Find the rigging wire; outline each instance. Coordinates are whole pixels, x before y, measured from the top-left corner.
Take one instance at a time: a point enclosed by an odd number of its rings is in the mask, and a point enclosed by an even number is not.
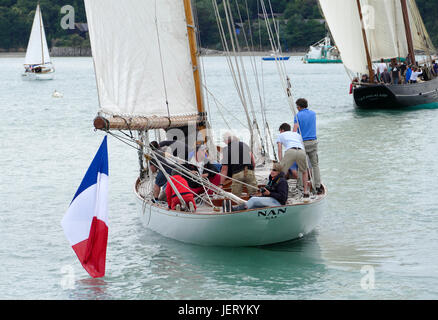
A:
[[[284,60],[280,67],[279,59],[277,59],[277,52],[281,52],[280,45],[276,46],[273,36],[274,35],[271,27],[269,23],[269,18],[264,1],[265,0],[260,0],[263,13],[265,20],[266,26],[268,30],[269,39],[274,53],[275,60],[278,72],[280,76],[280,81],[287,96],[289,105],[293,114],[293,119],[297,119],[298,130],[301,140],[304,145],[299,122],[297,116],[297,112],[294,105],[290,82],[290,77],[286,76]],[[273,20],[274,27],[276,30],[276,25],[274,15],[272,8],[271,2],[272,1],[268,0]],[[310,180],[314,190],[314,179],[311,170],[307,170],[309,171]],[[306,152],[306,158],[309,162],[309,158]],[[286,78],[286,83],[282,80]],[[276,39],[279,39],[278,35]]]
[[[170,154],[166,154],[166,156],[161,155],[160,153],[153,149],[148,145],[143,144],[143,151],[144,155],[151,156],[149,155],[153,154],[157,161],[161,163],[158,159],[159,158],[170,163],[175,171],[188,178],[193,181],[197,182],[204,186],[206,186],[213,191],[217,193],[221,194],[225,197],[237,202],[242,202],[243,200],[236,196],[225,191],[212,183],[208,180],[198,176],[194,175],[191,171],[184,167],[181,163],[196,165],[187,160],[176,157]],[[116,134],[108,130],[106,133],[110,135],[131,147],[139,152],[142,151],[142,148],[138,148],[139,142],[133,138],[127,138]],[[207,168],[204,168],[205,171],[217,174],[226,178],[232,181],[234,181],[248,187],[253,188],[253,186],[227,176],[223,175],[219,172],[214,171]],[[124,140],[130,140],[136,143],[136,146],[129,143]],[[166,179],[169,180],[165,175]]]
[[[206,75],[205,68],[204,59],[201,58],[201,54],[200,53],[199,56],[199,61],[201,68],[202,79],[200,79],[204,87],[207,87]],[[200,33],[196,27],[195,29],[195,33],[197,41],[196,40],[198,52],[199,51],[201,53],[202,45]],[[208,95],[205,95],[207,108],[208,112],[207,113],[207,119],[209,124],[211,124],[212,123],[210,106],[209,99]],[[192,9],[194,18],[195,26],[199,25],[198,18],[197,4],[196,1],[192,7]]]
[[[210,189],[220,194],[225,197],[240,203],[244,200],[232,194],[225,191],[212,183],[208,180],[201,177],[198,180],[198,176],[194,175],[190,170],[184,167],[181,163],[185,163],[189,164],[194,165],[199,168],[198,166],[194,164],[187,160],[179,158],[169,154],[165,157],[158,152],[150,148],[145,146],[145,148],[152,152],[156,156],[160,158],[174,166],[175,171],[182,173],[191,180],[200,183],[201,185],[205,185]],[[222,174],[204,167],[204,171],[210,172],[224,176]],[[243,182],[230,178],[233,181],[235,181],[252,188],[254,187]]]
[[[228,0],[223,0],[223,3],[225,11],[227,25],[230,37],[231,46],[234,54],[233,55],[235,62],[235,67],[232,61],[230,51],[221,18],[216,0],[212,0],[213,5],[216,19],[223,48],[224,48],[225,54],[231,75],[238,95],[245,112],[246,117],[251,138],[251,151],[253,151],[253,132],[252,121],[248,111],[246,99],[243,90],[242,78],[237,57],[236,48],[236,40],[238,45],[237,36],[235,30],[230,26],[235,24],[232,21],[231,11]]]
[[[226,110],[229,115],[239,122],[242,126],[248,129],[247,124],[245,124],[237,117],[218,100],[208,88],[204,86],[204,87],[207,92],[207,93],[211,95],[217,107],[217,109],[219,112],[219,113],[224,121],[225,125],[231,130],[231,128],[228,122],[225,118],[223,113],[222,112],[221,107],[222,108]],[[218,103],[220,104],[221,108],[220,107],[219,108]]]
[[[221,39],[226,54],[227,60],[233,79],[237,91],[246,115],[251,137],[251,150],[254,154],[254,129],[256,129],[260,141],[261,153],[263,157],[266,155],[266,146],[267,142],[263,139],[257,119],[253,102],[252,101],[252,96],[239,43],[236,30],[231,27],[235,25],[229,0],[223,0],[223,4],[225,11],[225,20],[227,24],[234,60],[234,65],[231,59],[230,49],[227,42],[216,0],[212,0],[213,5]],[[261,92],[260,88],[259,79],[254,61],[254,54],[249,54],[252,58],[250,60],[252,69],[255,75],[258,94],[261,106],[261,113],[264,121],[266,113],[263,109],[263,102],[260,93]],[[239,6],[236,1],[237,10],[242,27],[246,47],[250,47],[246,36],[246,32]],[[249,24],[251,24],[251,20],[249,18],[249,9],[246,1],[246,6]],[[248,109],[248,103],[251,110],[252,120]],[[265,137],[267,137],[266,130],[265,131]],[[238,59],[238,54],[241,57]],[[263,122],[265,126],[266,121]]]
[[[170,162],[170,164],[186,172],[189,176],[188,177],[192,180],[197,178],[193,175],[190,170],[181,165],[181,163],[186,164],[196,165],[187,160],[180,158],[166,152],[166,156],[165,156],[153,149],[148,145],[143,145],[144,154],[149,157],[152,153],[164,161]],[[210,169],[204,167],[204,170],[210,173],[214,173],[226,178],[230,180],[241,184],[245,186],[253,188],[253,186],[238,180],[232,178]],[[109,134],[113,136],[119,140],[132,147],[138,151],[142,149],[132,145],[125,142],[128,138],[118,136],[110,131],[105,131]],[[208,181],[202,181],[198,180],[199,182],[205,183],[208,187],[214,191],[218,191],[223,192],[223,190],[215,185]],[[135,143],[139,144],[139,142],[134,139],[130,139]]]
[[[255,56],[253,48],[254,48],[253,44],[251,28],[251,23],[247,1],[245,0],[247,17],[249,26],[249,31],[251,43],[251,47],[249,45],[248,39],[247,39],[245,27],[237,0],[236,1],[236,5],[238,14],[242,27],[245,44],[247,48],[251,48],[250,52],[250,61],[253,73],[254,73],[255,81],[260,103],[262,103],[261,98],[260,91],[259,80],[257,72],[257,69],[255,65]],[[257,119],[254,106],[251,98],[251,94],[245,72],[245,83],[247,87],[248,94],[250,103],[251,111],[253,115],[253,122],[258,134],[260,141],[262,152],[262,156],[265,156],[266,152],[265,142],[262,137],[259,125]],[[263,121],[263,107],[261,104],[262,116]],[[243,60],[242,63],[243,66]]]
[[[157,0],[155,0],[155,18],[154,18],[156,29],[157,38],[160,61],[162,72],[162,78],[165,96],[165,100],[168,116],[170,120],[170,112],[168,98],[166,81],[165,76],[163,60],[159,32],[157,14]]]
[[[265,21],[266,26],[268,33],[269,39],[274,56],[274,60],[277,68],[277,71],[280,77],[280,82],[283,88],[283,92],[287,94],[287,90],[285,82],[286,76],[284,61],[283,62],[283,68],[280,64],[281,59],[278,59],[278,54],[279,50],[274,40],[273,30],[272,29],[269,22],[269,18],[264,1],[265,0],[260,0],[263,14]],[[290,99],[288,99],[288,102],[292,112],[295,116],[295,110],[293,104],[292,104]],[[273,12],[271,7],[271,14],[274,18]],[[273,18],[274,21],[274,26],[275,24],[275,19]],[[270,5],[270,0],[268,0],[268,1]]]
[[[240,56],[242,71],[240,70],[238,61],[237,56],[237,52],[240,52],[240,48],[235,29],[233,27],[235,24],[233,19],[230,5],[228,0],[223,0],[227,25],[229,31],[230,39],[231,44],[234,55],[235,64],[236,66],[239,83],[236,88],[239,92],[239,95],[241,99],[242,104],[244,108],[248,123],[248,127],[250,128],[250,138],[251,152],[253,152],[253,146],[254,142],[252,122],[249,114],[248,109],[246,98],[243,90],[242,77],[242,72],[245,77],[243,61],[242,60],[242,56]],[[237,51],[235,50],[237,46]]]
[[[139,145],[133,145],[127,142],[126,140],[134,141],[135,142],[133,138],[128,138],[121,136],[120,136],[109,130],[108,130],[104,132],[107,132],[105,133],[109,134],[118,140],[127,145],[138,151],[141,149],[137,146]]]

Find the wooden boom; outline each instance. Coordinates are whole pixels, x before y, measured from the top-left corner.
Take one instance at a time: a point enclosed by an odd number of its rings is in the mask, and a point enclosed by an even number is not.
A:
[[[96,129],[105,131],[112,130],[136,130],[163,129],[182,127],[192,124],[194,125],[202,123],[205,121],[205,116],[202,112],[196,115],[178,116],[165,117],[163,116],[139,117],[133,117],[133,118],[117,116],[106,117],[99,115],[94,119],[94,126]]]

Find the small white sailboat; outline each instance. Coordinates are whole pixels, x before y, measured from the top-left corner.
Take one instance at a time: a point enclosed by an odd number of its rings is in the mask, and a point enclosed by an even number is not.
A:
[[[43,22],[39,3],[36,8],[34,19],[26,53],[24,66],[25,70],[21,77],[25,80],[49,80],[53,79],[55,70],[51,62]]]
[[[304,63],[310,63],[308,64],[315,63],[321,64],[332,63],[342,63],[342,58],[341,60],[340,54],[336,47],[331,44],[331,40],[329,34],[323,39],[309,47],[309,51],[306,54],[303,59]]]
[[[195,212],[186,212],[170,209],[166,202],[156,200],[152,193],[155,177],[150,170],[151,158],[160,166],[163,155],[150,147],[150,140],[159,140],[156,132],[165,130],[170,141],[175,134],[184,133],[178,139],[191,149],[200,141],[207,147],[210,157],[218,149],[214,144],[204,96],[208,89],[201,77],[201,61],[196,41],[196,29],[190,0],[132,0],[124,2],[117,0],[85,0],[85,4],[95,69],[100,108],[94,122],[94,127],[118,138],[135,148],[139,156],[139,176],[134,186],[134,192],[141,207],[141,217],[145,227],[166,237],[187,243],[212,246],[254,246],[271,244],[300,238],[311,232],[318,225],[323,212],[327,191],[304,198],[290,190],[288,202],[281,206],[235,211],[222,210],[222,203],[231,200],[238,204],[247,199],[244,195],[240,198],[219,187],[213,185],[200,175],[184,169],[178,162],[185,159],[166,155],[165,161],[172,162],[176,169],[214,191],[213,195],[203,194]],[[181,201],[180,194],[168,175],[164,174],[168,183]],[[246,113],[249,128],[255,128],[255,118],[250,119],[250,112]],[[290,93],[286,77],[281,77],[281,86]],[[290,94],[287,105],[294,107]],[[219,13],[216,1],[213,1],[214,9]],[[234,50],[232,56],[241,58]],[[259,180],[259,187],[264,185],[263,180]],[[225,0],[226,6],[230,8],[229,0]],[[238,127],[236,131],[245,129]]]
[[[262,57],[262,60],[267,61],[284,60],[288,60],[291,58],[288,56],[278,56],[272,53],[270,56],[266,56]]]

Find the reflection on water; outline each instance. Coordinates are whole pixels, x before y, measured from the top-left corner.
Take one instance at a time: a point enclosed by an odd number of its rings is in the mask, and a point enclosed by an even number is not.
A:
[[[213,299],[221,299],[232,291],[231,298],[239,299],[260,298],[267,296],[277,296],[292,297],[309,285],[315,282],[324,273],[326,268],[323,263],[317,239],[314,233],[300,241],[293,241],[276,245],[251,248],[204,247],[180,243],[170,239],[166,239],[151,231],[139,230],[139,241],[143,243],[161,243],[153,248],[154,253],[151,257],[151,246],[146,244],[142,250],[135,253],[149,258],[143,267],[149,276],[143,279],[142,289],[149,293],[155,298],[170,298],[174,299],[199,298],[202,291],[202,298]],[[158,290],[156,283],[160,283]]]
[[[100,279],[86,278],[87,279],[82,279],[75,281],[74,285],[74,289],[70,293],[70,298],[78,300],[100,300],[111,299],[111,297],[108,293],[108,286],[111,284],[104,280]]]

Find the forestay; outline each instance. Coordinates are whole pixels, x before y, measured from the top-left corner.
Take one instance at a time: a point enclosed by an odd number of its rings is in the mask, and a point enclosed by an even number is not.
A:
[[[130,117],[161,117],[197,115],[196,99],[194,81],[183,1],[165,0],[132,0],[128,1],[110,0],[85,0],[86,11],[95,66],[95,70],[101,110],[106,114]]]
[[[41,13],[40,7],[41,6],[37,5],[33,23],[31,33],[29,40],[25,58],[25,65],[37,65],[46,64],[51,62],[44,29],[43,21]]]

